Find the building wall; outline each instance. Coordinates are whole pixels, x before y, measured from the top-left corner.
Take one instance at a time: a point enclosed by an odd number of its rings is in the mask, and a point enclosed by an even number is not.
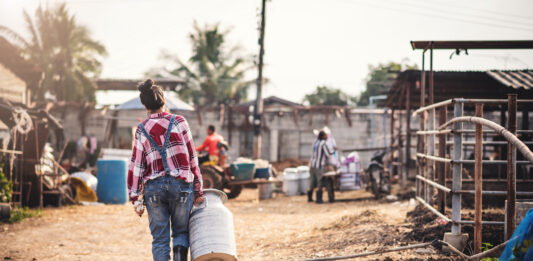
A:
[[[8,69],[0,63],[0,98],[4,98],[11,102],[21,103],[26,104],[27,100],[26,95],[26,91],[27,89],[26,84],[23,80],[19,78]]]
[[[293,112],[265,111],[262,141],[262,158],[272,161],[282,160],[290,158],[307,159],[311,156],[312,144],[315,139],[312,129],[320,129],[326,125],[326,117],[328,121],[327,126],[331,129],[339,150],[371,147],[371,141],[371,115],[368,109],[352,109],[350,113],[351,127],[347,121],[345,115],[333,112],[312,112],[302,110],[298,112],[298,120],[295,121]],[[86,132],[96,136],[100,142],[104,141],[106,131],[113,117],[119,118],[116,133],[121,140],[122,148],[131,148],[132,135],[140,121],[148,117],[145,110],[131,110],[119,111],[116,116],[113,111],[94,110],[89,115],[86,126]],[[222,121],[220,111],[216,110],[202,110],[199,118],[196,112],[188,111],[177,112],[187,118],[196,146],[200,145],[205,138],[207,126],[212,124],[226,140],[230,141],[228,113],[226,112]],[[232,159],[242,156],[250,157],[252,153],[253,133],[251,126],[247,127],[247,115],[233,111],[230,149],[229,154]],[[56,115],[64,125],[66,136],[73,140],[81,138],[81,130],[78,114],[75,110],[69,110],[64,116]],[[374,114],[374,121],[375,147],[383,147],[383,109],[375,109]],[[374,152],[360,152],[363,166],[367,163]],[[389,114],[386,114],[387,140],[390,134]],[[109,147],[118,147],[117,139],[114,144],[110,143]]]

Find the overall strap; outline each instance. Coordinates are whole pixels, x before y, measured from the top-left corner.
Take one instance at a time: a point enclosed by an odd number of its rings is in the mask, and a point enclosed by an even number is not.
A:
[[[172,115],[172,116],[170,120],[168,128],[167,126],[167,131],[165,135],[165,139],[163,145],[163,147],[160,147],[150,136],[144,127],[142,123],[138,124],[142,132],[155,149],[159,152],[162,159],[162,161],[166,174],[170,174],[170,169],[168,165],[168,162],[166,150],[170,138],[170,134],[172,129],[173,123],[175,119],[175,115]]]

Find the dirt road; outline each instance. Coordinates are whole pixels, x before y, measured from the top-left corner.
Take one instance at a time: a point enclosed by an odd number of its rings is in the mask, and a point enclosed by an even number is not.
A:
[[[358,191],[338,193],[338,202],[324,205],[308,204],[303,196],[289,197],[279,196],[271,200],[257,201],[257,190],[247,189],[238,199],[229,201],[226,205],[234,214],[239,260],[292,260],[350,254],[403,245],[407,243],[403,239],[403,235],[411,230],[405,222],[406,212],[415,206],[408,201],[403,201],[390,203],[373,200],[368,192]],[[151,239],[146,215],[141,218],[134,215],[130,205],[107,205],[103,206],[75,206],[56,209],[44,209],[42,217],[29,219],[13,225],[0,224],[0,258],[8,260],[105,260],[151,260]],[[411,258],[425,259],[442,257],[429,247],[428,249],[374,256],[369,260],[407,260]]]

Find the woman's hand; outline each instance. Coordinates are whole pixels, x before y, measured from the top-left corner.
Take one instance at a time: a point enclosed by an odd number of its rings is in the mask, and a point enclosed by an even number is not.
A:
[[[200,196],[194,199],[194,206],[198,206],[199,205],[205,201],[205,197],[204,196]]]
[[[142,200],[138,200],[134,202],[133,205],[134,210],[139,217],[141,217],[142,216],[144,212],[144,207],[143,202]]]

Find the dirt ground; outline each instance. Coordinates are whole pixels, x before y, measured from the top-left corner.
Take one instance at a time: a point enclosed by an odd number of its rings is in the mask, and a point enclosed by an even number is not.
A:
[[[406,213],[415,208],[414,201],[400,201],[389,203],[383,200],[379,201],[373,200],[370,193],[363,191],[337,192],[337,203],[320,205],[307,203],[304,196],[287,197],[279,195],[273,199],[258,201],[256,189],[245,189],[237,199],[229,201],[226,205],[233,213],[239,260],[298,260],[351,254],[417,243],[405,236],[414,229],[406,220]],[[151,239],[146,214],[141,218],[135,216],[130,205],[106,205],[102,206],[76,206],[45,209],[42,217],[28,219],[16,224],[0,224],[0,258],[7,260],[96,260],[151,260]],[[362,260],[448,260],[452,259],[430,248],[427,248],[373,256]]]

